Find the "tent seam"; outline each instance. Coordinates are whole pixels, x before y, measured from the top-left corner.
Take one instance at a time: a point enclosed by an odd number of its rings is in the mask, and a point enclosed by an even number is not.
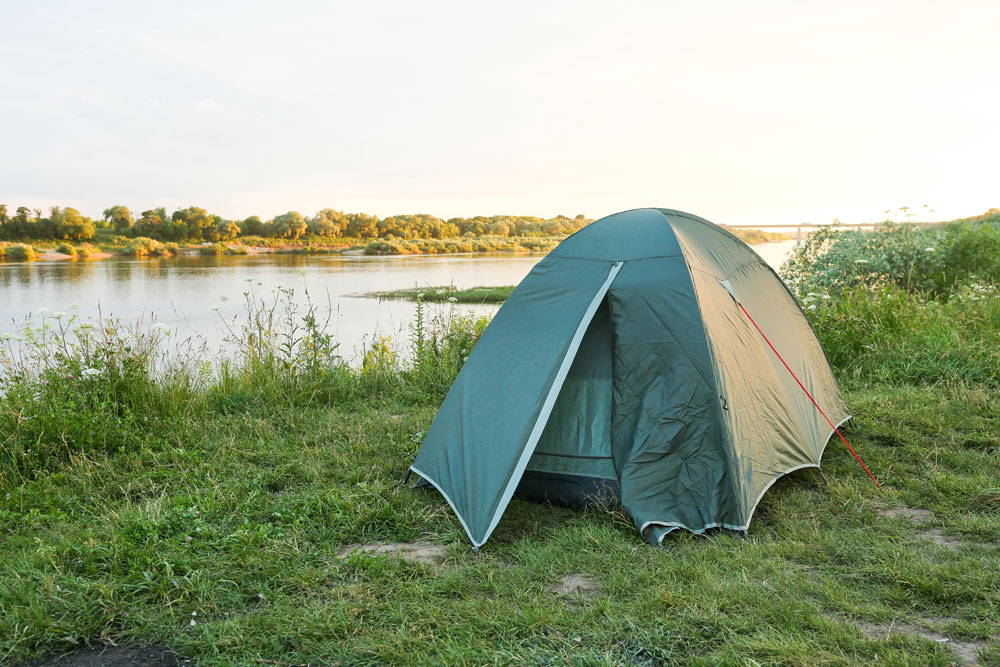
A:
[[[811,462],[791,467],[774,476],[768,484],[761,490],[752,506],[745,524],[741,526],[737,525],[717,522],[705,525],[698,529],[693,529],[682,523],[651,520],[643,523],[639,531],[641,535],[649,525],[656,525],[673,528],[682,528],[694,534],[700,534],[712,528],[721,527],[732,530],[748,530],[754,514],[765,493],[782,477],[798,470],[811,467],[821,469],[821,460],[829,443],[837,429],[853,417],[849,415],[836,424],[836,428],[832,429],[827,437],[820,453],[819,460],[815,463]],[[662,542],[662,535],[660,541]]]
[[[487,541],[494,530],[508,505],[541,436],[563,384],[582,341],[583,337],[599,306],[624,263],[622,260],[613,264],[605,281],[598,290],[587,309],[567,349],[561,365],[551,386],[530,434],[527,442],[503,492],[482,540],[477,547]]]

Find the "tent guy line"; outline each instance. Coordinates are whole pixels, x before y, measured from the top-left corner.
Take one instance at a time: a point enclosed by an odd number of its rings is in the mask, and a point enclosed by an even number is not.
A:
[[[846,439],[818,404],[770,341],[744,307],[736,298],[732,291],[727,287],[739,307],[756,329],[777,357],[809,398],[812,403],[829,424],[844,443],[847,448],[880,490],[882,489],[881,485]]]

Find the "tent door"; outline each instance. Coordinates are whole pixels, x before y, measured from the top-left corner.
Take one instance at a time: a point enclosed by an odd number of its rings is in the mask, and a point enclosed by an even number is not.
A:
[[[527,499],[577,507],[617,503],[619,496],[617,478],[611,452],[612,382],[612,361],[613,339],[610,323],[608,301],[606,297],[598,308],[586,332],[540,439],[515,494]]]

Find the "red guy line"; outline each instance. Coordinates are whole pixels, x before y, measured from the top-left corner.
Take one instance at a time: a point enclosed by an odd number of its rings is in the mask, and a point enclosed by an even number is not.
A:
[[[747,311],[737,300],[737,304],[767,343],[772,350],[808,397],[816,408],[823,416],[840,438],[850,452],[866,472],[880,489],[882,488],[878,481],[848,442],[826,414],[778,352],[773,345]]]

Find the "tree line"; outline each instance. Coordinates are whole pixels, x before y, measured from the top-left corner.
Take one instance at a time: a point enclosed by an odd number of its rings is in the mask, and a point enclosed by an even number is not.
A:
[[[581,214],[571,219],[561,215],[548,219],[526,216],[483,216],[443,219],[428,214],[398,215],[383,218],[363,213],[349,213],[327,208],[310,217],[293,210],[266,221],[255,215],[241,220],[229,220],[195,206],[176,210],[169,214],[163,206],[143,211],[137,216],[124,205],[115,205],[103,211],[103,217],[95,220],[70,207],[53,206],[45,217],[41,210],[21,206],[11,215],[6,204],[0,204],[0,240],[68,240],[87,241],[93,239],[100,229],[109,229],[111,233],[129,237],[143,237],[176,242],[230,241],[246,235],[294,240],[309,235],[332,238],[405,240],[489,236],[512,237],[534,237],[564,235],[578,230],[591,221]]]

